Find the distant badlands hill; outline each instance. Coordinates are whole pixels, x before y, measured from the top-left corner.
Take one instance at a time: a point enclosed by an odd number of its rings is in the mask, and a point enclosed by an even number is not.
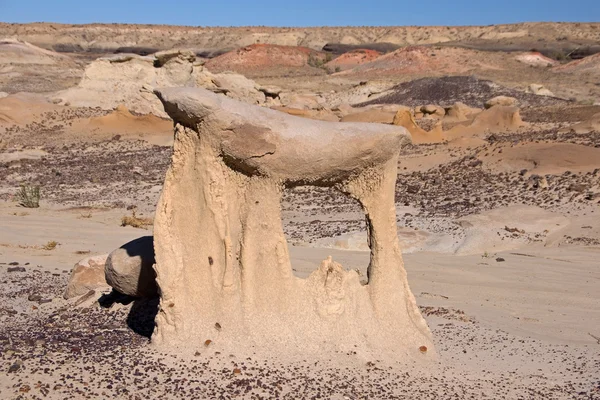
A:
[[[281,74],[283,70],[305,70],[310,68],[310,64],[317,65],[318,62],[324,63],[325,57],[321,52],[308,48],[299,46],[288,46],[265,44],[256,44],[236,49],[215,57],[207,61],[204,65],[211,71],[217,73],[227,71],[234,71],[249,76],[255,76],[262,71],[272,74],[277,72]]]
[[[304,28],[234,27],[196,27],[149,25],[107,24],[71,25],[48,23],[17,24],[0,23],[0,37],[15,37],[46,49],[62,52],[86,51],[99,53],[128,52],[145,53],[174,48],[189,48],[207,56],[255,44],[273,44],[287,46],[300,46],[321,51],[326,44],[329,50],[340,53],[373,44],[384,45],[391,48],[409,45],[446,44],[493,50],[528,50],[551,51],[599,47],[600,37],[600,23],[526,23],[502,25],[455,27],[326,27]]]

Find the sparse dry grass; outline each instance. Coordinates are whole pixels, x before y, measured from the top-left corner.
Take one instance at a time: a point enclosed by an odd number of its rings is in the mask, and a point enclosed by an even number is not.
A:
[[[57,247],[58,243],[59,242],[53,241],[49,241],[48,243],[42,246],[42,249],[50,251],[55,249]]]
[[[121,226],[125,227],[126,226],[130,226],[136,228],[142,228],[144,229],[149,226],[153,224],[153,220],[150,218],[142,218],[136,216],[135,210],[132,210],[132,216],[123,216],[121,220]]]

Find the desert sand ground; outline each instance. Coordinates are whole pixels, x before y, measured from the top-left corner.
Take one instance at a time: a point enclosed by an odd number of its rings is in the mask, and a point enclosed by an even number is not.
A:
[[[0,87],[0,399],[154,398],[509,399],[600,399],[600,58],[594,53],[600,39],[599,24],[532,24],[460,28],[407,28],[223,29],[133,26],[71,26],[31,25],[0,25]],[[283,358],[264,349],[249,357],[220,353],[209,345],[176,354],[162,352],[150,343],[158,300],[128,298],[102,286],[91,297],[62,298],[72,268],[81,258],[108,253],[130,240],[152,234],[152,227],[120,226],[124,215],[152,219],[172,152],[173,124],[153,102],[152,85],[199,85],[238,99],[307,118],[392,124],[401,115],[415,142],[400,153],[396,194],[398,229],[410,286],[432,331],[439,358],[433,365],[407,364],[385,358],[365,359],[353,353],[324,354],[322,359]],[[369,256],[364,216],[357,204],[329,188],[301,187],[285,191],[281,210],[295,275],[305,278],[329,255],[346,268],[366,272]],[[40,185],[40,208],[20,207],[17,193],[21,184]],[[515,99],[511,106],[484,108],[486,101],[501,95]],[[146,56],[155,52],[174,48],[189,50],[184,55]],[[94,61],[117,52],[118,61]],[[137,45],[125,48],[124,34]],[[421,106],[437,106],[426,113]]]

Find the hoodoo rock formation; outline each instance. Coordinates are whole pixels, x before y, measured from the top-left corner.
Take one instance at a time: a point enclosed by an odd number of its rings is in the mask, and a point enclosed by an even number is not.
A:
[[[160,290],[160,305],[153,337],[154,344],[195,349],[205,345],[233,352],[291,352],[320,354],[328,350],[365,356],[390,357],[400,360],[429,359],[435,355],[430,330],[421,315],[408,285],[397,234],[394,195],[399,149],[410,141],[410,136],[403,127],[364,123],[342,123],[310,120],[247,104],[198,88],[169,88],[156,91],[166,111],[175,122],[174,152],[156,212],[154,234],[156,280]],[[301,185],[333,187],[359,201],[365,213],[371,252],[367,285],[361,284],[358,272],[345,270],[329,257],[306,279],[297,278],[293,274],[281,220],[280,200],[283,188]]]
[[[265,94],[260,91],[257,83],[239,74],[229,73],[213,74],[196,62],[194,54],[189,51],[176,49],[157,53],[151,56],[138,56],[134,54],[121,54],[95,60],[87,66],[78,85],[50,95],[49,99],[54,103],[82,107],[99,107],[106,110],[112,110],[121,105],[138,114],[153,114],[159,117],[167,117],[159,101],[153,93],[154,87],[171,86],[202,87],[233,98],[255,104],[262,104],[265,100]]]

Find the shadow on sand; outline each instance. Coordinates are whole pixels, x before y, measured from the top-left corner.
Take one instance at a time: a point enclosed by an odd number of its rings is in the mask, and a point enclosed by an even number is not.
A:
[[[126,305],[133,303],[127,318],[127,325],[131,330],[140,335],[150,339],[154,329],[155,324],[154,320],[158,311],[159,297],[145,298],[136,298],[122,294],[113,289],[111,293],[102,296],[98,301],[101,307],[108,308],[112,307],[115,303]]]

